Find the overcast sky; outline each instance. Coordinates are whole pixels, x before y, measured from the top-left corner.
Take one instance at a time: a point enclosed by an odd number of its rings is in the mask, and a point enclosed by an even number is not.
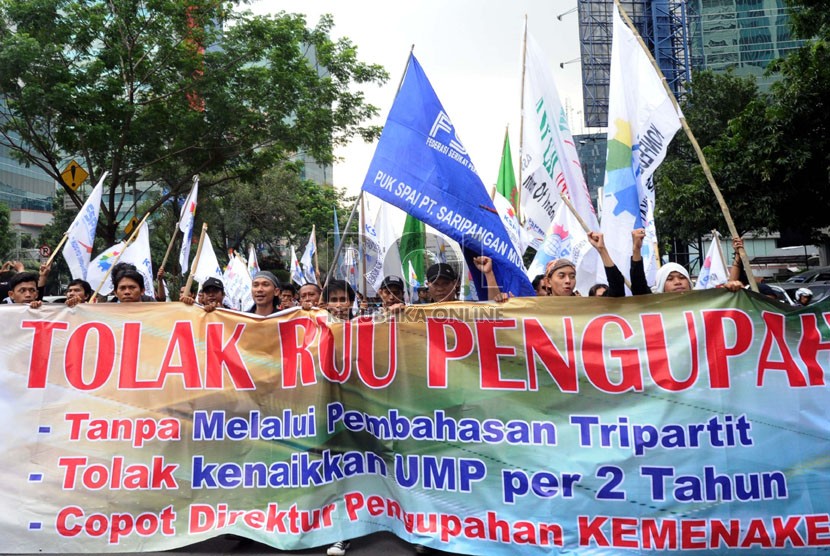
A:
[[[349,37],[357,47],[359,60],[383,65],[391,76],[385,86],[364,89],[368,101],[381,109],[377,124],[382,125],[388,113],[411,46],[455,127],[484,183],[489,186],[496,181],[505,127],[509,125],[515,169],[518,163],[521,75],[521,45],[524,16],[528,18],[529,31],[546,54],[563,102],[569,110],[572,134],[583,132],[580,63],[559,64],[579,57],[577,12],[565,14],[559,21],[557,16],[575,8],[576,0],[415,0],[405,2],[390,0],[254,0],[248,7],[256,14],[288,12],[305,14],[310,27],[315,25],[321,13],[332,13],[335,24],[331,38]],[[336,152],[342,159],[334,167],[334,185],[353,194],[360,189],[376,145],[358,140]]]

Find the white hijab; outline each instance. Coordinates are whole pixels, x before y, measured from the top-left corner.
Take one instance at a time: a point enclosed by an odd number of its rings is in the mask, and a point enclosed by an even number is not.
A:
[[[664,289],[667,278],[671,272],[677,272],[685,276],[691,285],[691,280],[688,271],[682,266],[676,263],[670,262],[661,266],[657,272],[656,277],[655,293],[664,293]]]

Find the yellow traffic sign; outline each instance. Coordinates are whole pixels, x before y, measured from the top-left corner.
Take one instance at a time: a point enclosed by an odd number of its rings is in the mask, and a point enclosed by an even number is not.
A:
[[[63,171],[61,174],[64,183],[74,191],[86,180],[89,174],[74,160],[72,160]]]
[[[138,223],[137,217],[133,216],[126,226],[124,231],[126,236],[130,236],[137,225]]]

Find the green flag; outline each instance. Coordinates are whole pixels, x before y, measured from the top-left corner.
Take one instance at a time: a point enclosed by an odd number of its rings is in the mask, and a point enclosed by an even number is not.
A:
[[[425,224],[411,215],[407,214],[399,248],[402,266],[405,270],[409,268],[408,263],[411,262],[419,283],[423,284],[425,271],[424,264],[425,240]]]
[[[516,180],[512,162],[512,157],[508,134],[506,129],[505,134],[502,158],[496,186],[496,191],[509,200],[514,209],[517,210],[518,199],[517,195]]]

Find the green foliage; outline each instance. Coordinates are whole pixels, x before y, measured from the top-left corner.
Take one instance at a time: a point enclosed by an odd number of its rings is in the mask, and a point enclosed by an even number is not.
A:
[[[730,141],[732,124],[759,97],[753,79],[736,77],[730,73],[696,72],[689,86],[689,92],[682,104],[683,112],[705,155],[740,232],[763,229],[769,222],[769,211],[762,206],[755,206],[756,194],[748,195],[756,186],[750,173],[742,171],[734,160],[721,154],[725,144]],[[681,132],[673,140],[666,158],[657,175],[656,191],[658,212],[656,220],[660,237],[692,242],[714,229],[726,230],[725,220],[692,146],[686,135]]]
[[[12,233],[10,221],[10,210],[8,206],[0,202],[0,262],[5,262],[14,246],[14,234]]]
[[[165,191],[149,209],[159,208],[171,197],[187,193],[193,173],[202,175],[201,190],[234,180],[249,182],[303,150],[323,162],[331,161],[333,147],[357,135],[372,139],[379,130],[362,124],[378,110],[365,102],[362,93],[350,90],[354,84],[380,84],[388,77],[381,67],[358,61],[355,47],[347,39],[329,40],[333,20],[324,16],[315,28],[308,28],[302,16],[282,13],[265,17],[232,11],[235,2],[160,0],[151,4],[126,0],[0,0],[0,121],[0,144],[6,145],[21,162],[41,168],[57,181],[69,158],[76,158],[96,182],[105,170],[109,171],[98,235],[113,244],[125,222],[118,222],[119,194],[137,184],[141,192],[158,183]],[[83,200],[67,187],[66,192],[79,207]]]

